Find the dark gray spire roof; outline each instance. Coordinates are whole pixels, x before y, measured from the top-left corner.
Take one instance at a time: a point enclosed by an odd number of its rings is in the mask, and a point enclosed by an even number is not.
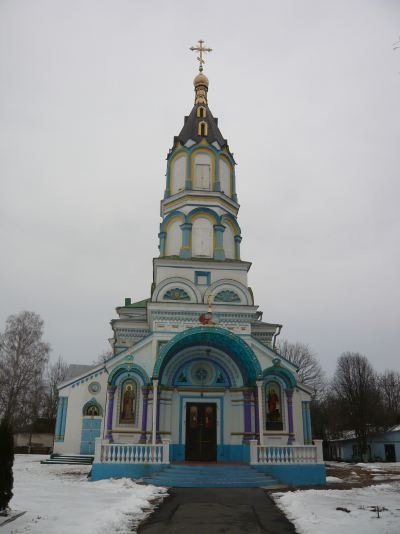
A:
[[[228,145],[227,140],[223,138],[218,126],[218,119],[214,118],[209,108],[203,104],[196,104],[193,108],[189,116],[185,117],[184,125],[178,136],[174,137],[174,148],[179,141],[183,145],[190,139],[197,143],[198,143],[205,137],[208,143],[210,144],[216,141],[222,148]],[[208,126],[208,136],[202,136],[198,135],[198,126],[199,122],[206,122]],[[197,109],[200,107],[206,107],[206,117],[202,118],[197,117]]]

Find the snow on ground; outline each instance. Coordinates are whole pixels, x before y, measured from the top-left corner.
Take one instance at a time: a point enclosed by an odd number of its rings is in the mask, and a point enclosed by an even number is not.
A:
[[[397,475],[392,475],[389,483],[340,490],[334,489],[319,489],[291,491],[284,493],[274,493],[273,496],[277,505],[294,524],[299,534],[335,534],[339,533],[344,534],[400,534],[400,484],[397,480]],[[384,508],[377,517],[376,507]],[[373,470],[373,464],[366,464],[369,471]],[[376,471],[383,471],[384,467],[379,466]],[[393,470],[398,471],[400,466],[398,464]],[[386,469],[388,464],[383,464]]]
[[[41,465],[40,460],[47,457],[34,455],[16,455],[14,466],[14,496],[10,504],[12,509],[21,511],[26,510],[26,514],[1,528],[1,534],[39,533],[44,534],[74,534],[78,533],[99,534],[115,532],[122,533],[132,532],[132,525],[147,515],[145,511],[151,507],[150,501],[165,495],[166,490],[160,487],[139,485],[129,479],[113,479],[91,482],[86,478],[91,466],[49,465]]]

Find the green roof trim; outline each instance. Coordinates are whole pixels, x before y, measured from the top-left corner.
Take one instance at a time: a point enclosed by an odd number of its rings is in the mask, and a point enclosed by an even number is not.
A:
[[[149,298],[139,301],[131,303],[129,298],[126,298],[125,301],[124,307],[135,308],[146,308],[148,303],[149,301],[150,303],[150,298]]]

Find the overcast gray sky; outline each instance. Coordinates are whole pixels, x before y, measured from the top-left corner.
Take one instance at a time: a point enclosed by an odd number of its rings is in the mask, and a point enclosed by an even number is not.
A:
[[[54,356],[62,355],[69,363],[91,363],[105,347],[115,309],[128,296],[138,300],[149,296],[159,223],[159,203],[165,187],[165,157],[192,106],[196,60],[188,48],[202,38],[214,49],[207,59],[205,71],[210,80],[209,105],[237,160],[237,187],[241,208],[238,219],[243,231],[242,258],[253,262],[249,280],[266,321],[284,323],[283,338],[309,343],[328,373],[334,370],[336,359],[344,350],[364,352],[378,370],[399,368],[400,274],[400,51],[392,51],[400,33],[400,2],[387,0],[242,1],[30,0],[0,0],[0,229],[1,249],[0,330],[7,316],[25,309],[36,311],[45,320],[45,338],[51,343]]]

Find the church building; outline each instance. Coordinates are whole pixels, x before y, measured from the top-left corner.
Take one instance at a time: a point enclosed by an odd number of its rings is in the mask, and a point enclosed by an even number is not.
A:
[[[94,455],[92,479],[116,476],[140,477],[178,462],[204,462],[249,464],[258,469],[273,473],[279,480],[295,484],[325,483],[321,444],[312,442],[309,388],[299,381],[296,366],[279,354],[274,343],[281,330],[281,324],[264,322],[248,280],[251,263],[241,257],[241,230],[238,220],[239,205],[236,190],[235,161],[227,140],[222,136],[218,119],[213,116],[208,104],[209,81],[203,71],[203,53],[211,51],[200,41],[193,49],[199,53],[199,71],[194,80],[194,105],[168,153],[165,189],[161,203],[161,221],[159,235],[159,256],[153,259],[153,279],[148,298],[138,301],[128,298],[116,309],[117,317],[111,321],[113,354],[106,362],[93,367],[73,366],[71,376],[59,386],[59,402],[54,449],[54,453]]]

